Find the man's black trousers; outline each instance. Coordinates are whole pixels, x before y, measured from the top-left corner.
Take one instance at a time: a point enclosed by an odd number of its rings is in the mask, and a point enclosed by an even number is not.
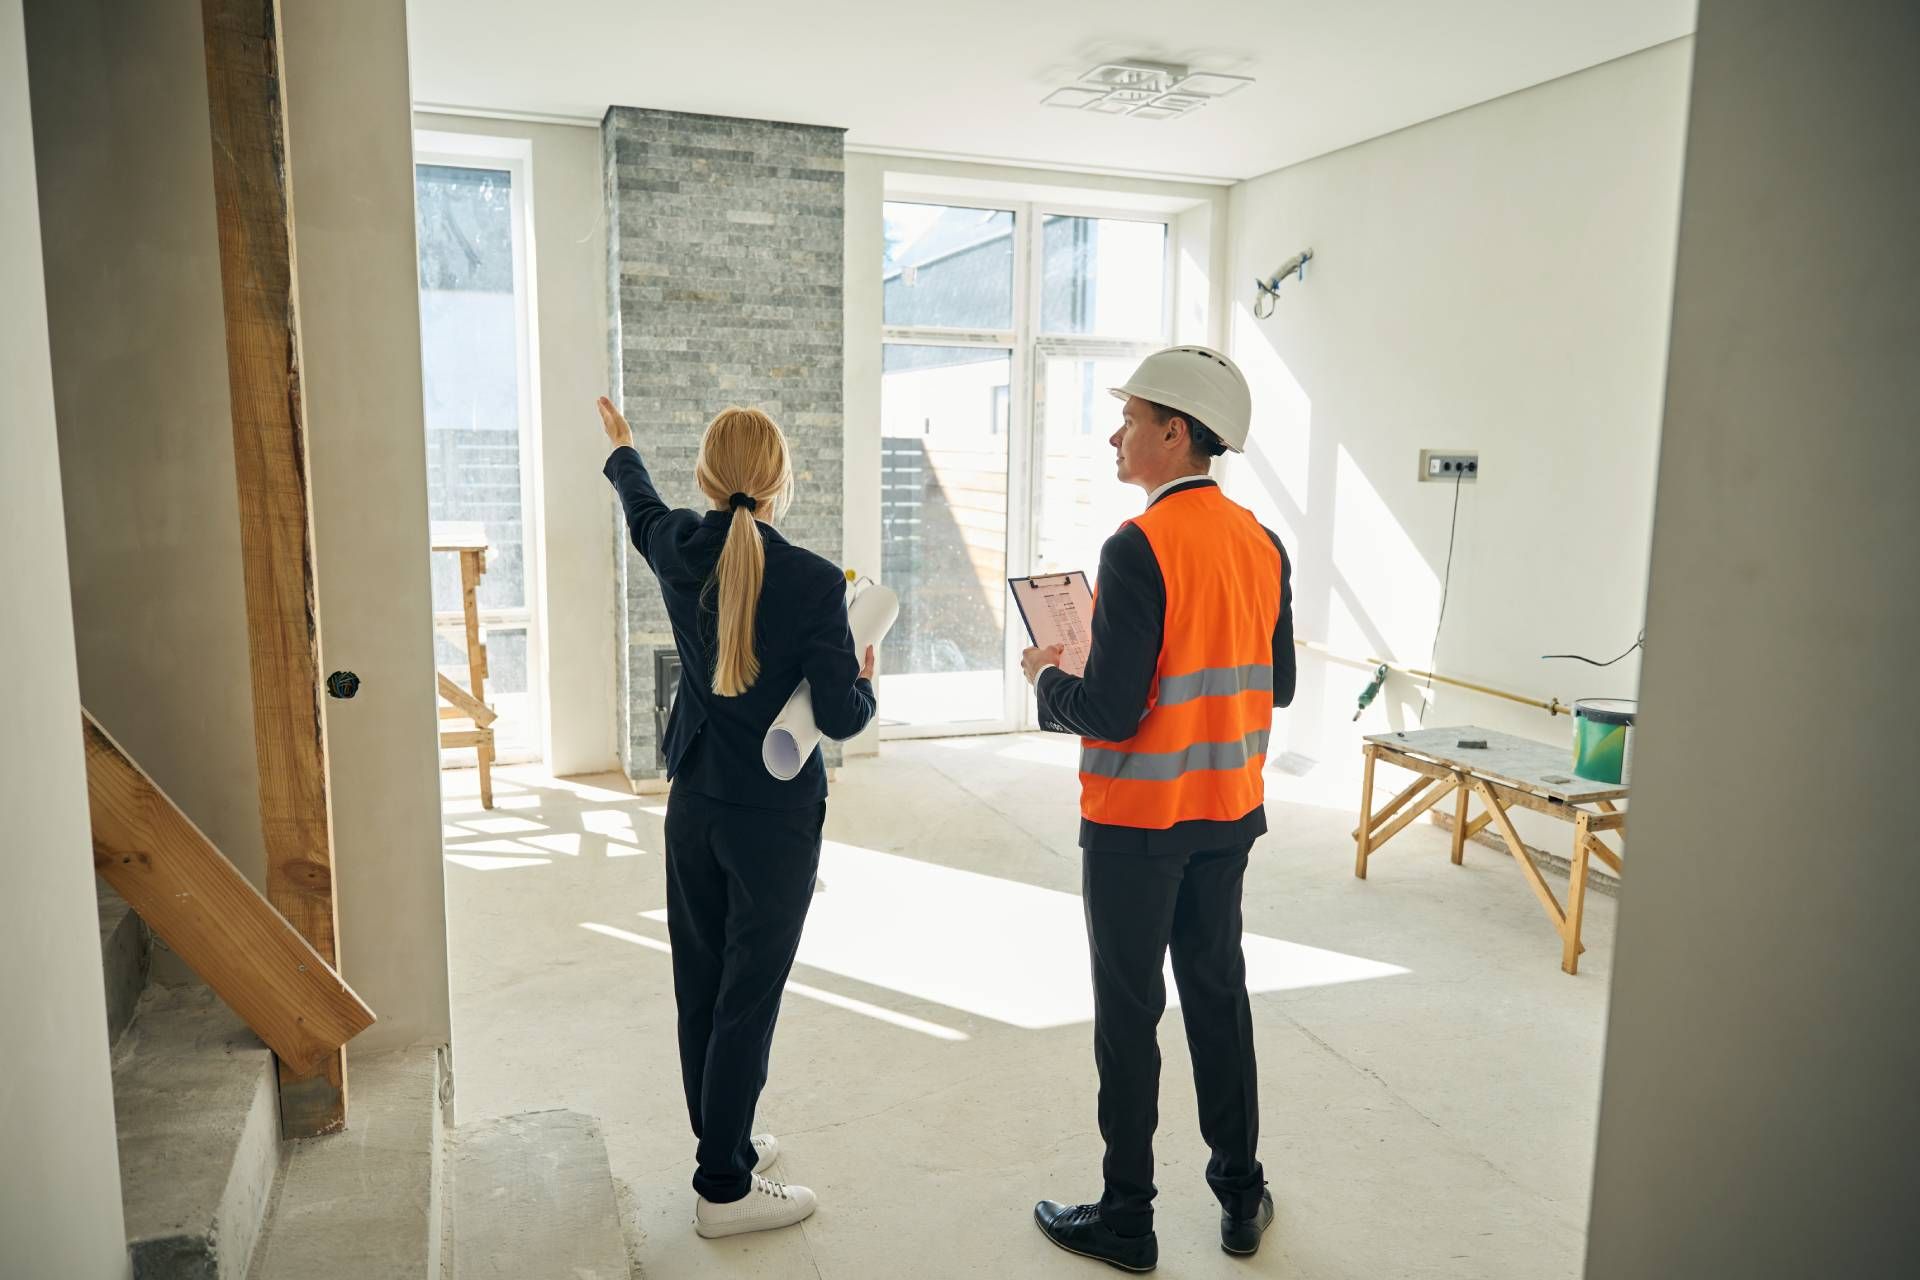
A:
[[[1099,1078],[1098,1120],[1105,1145],[1103,1219],[1121,1234],[1142,1234],[1151,1228],[1154,1193],[1152,1139],[1157,1125],[1160,1064],[1156,1030],[1165,1006],[1164,961],[1169,947],[1193,1065],[1201,1134],[1211,1150],[1206,1179],[1227,1214],[1250,1218],[1258,1209],[1265,1178],[1256,1156],[1258,1117],[1255,1053],[1242,947],[1241,891],[1251,845],[1181,855],[1084,851],[1083,890],[1095,996],[1095,1055]]]
[[[665,825],[668,910],[682,1074],[691,1126],[698,1143],[694,1189],[709,1201],[726,1204],[748,1194],[756,1156],[750,1141],[756,1105],[767,1076],[770,1047],[783,991],[796,954],[820,859],[825,802],[784,810],[741,807],[677,787],[670,796]]]

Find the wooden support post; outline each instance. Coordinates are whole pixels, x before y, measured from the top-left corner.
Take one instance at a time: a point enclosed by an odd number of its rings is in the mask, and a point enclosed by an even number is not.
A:
[[[338,964],[328,773],[318,665],[318,620],[300,343],[278,0],[201,0],[212,148],[262,821],[267,855],[267,898],[331,966]],[[346,1124],[347,1094],[344,1051],[335,1051],[314,1071],[280,1061],[282,1131],[288,1138],[337,1131]]]
[[[1497,796],[1485,780],[1474,777],[1471,782],[1501,833],[1529,885],[1533,890],[1557,931],[1566,936],[1567,918],[1551,889],[1545,882]],[[1573,946],[1580,947],[1576,939]]]
[[[1378,749],[1374,744],[1368,744],[1364,749],[1363,784],[1358,827],[1356,837],[1356,853],[1355,876],[1362,879],[1366,879],[1367,863],[1372,841],[1372,803],[1373,781]]]
[[[1577,973],[1578,957],[1583,948],[1580,940],[1589,863],[1589,850],[1594,838],[1590,836],[1588,815],[1582,813],[1575,820],[1575,841],[1570,873],[1569,899],[1563,936],[1563,971],[1571,975]]]
[[[1470,799],[1470,792],[1466,778],[1462,775],[1457,786],[1455,810],[1452,834],[1451,861],[1456,866],[1463,865],[1464,851],[1467,838],[1467,817]]]
[[[1433,780],[1425,775],[1417,775],[1414,781],[1388,803],[1372,814],[1372,825],[1376,828],[1396,813],[1410,800]],[[1360,832],[1356,829],[1353,834],[1356,839]]]
[[[1452,792],[1460,785],[1458,779],[1451,778],[1431,780],[1428,785],[1432,788],[1390,824],[1373,834],[1370,841],[1370,852],[1377,850]]]
[[[485,700],[485,680],[488,674],[487,655],[478,620],[477,589],[479,580],[484,571],[484,549],[461,551],[459,558],[461,567],[463,606],[472,698],[483,704]],[[492,782],[493,735],[489,732],[475,744],[481,805],[485,810],[493,807]]]

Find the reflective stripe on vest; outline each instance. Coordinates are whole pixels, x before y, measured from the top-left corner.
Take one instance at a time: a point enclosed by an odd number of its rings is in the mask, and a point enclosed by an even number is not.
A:
[[[1211,668],[1183,675],[1165,678],[1159,682],[1156,706],[1163,707],[1177,705],[1200,697],[1233,695],[1249,690],[1271,691],[1273,686],[1271,660],[1261,663],[1231,667]]]
[[[1172,781],[1194,771],[1241,769],[1255,756],[1265,756],[1270,730],[1255,730],[1239,741],[1197,743],[1182,750],[1159,753],[1136,753],[1096,747],[1082,747],[1080,772],[1108,778],[1123,778],[1147,781]]]
[[[1280,613],[1280,553],[1253,515],[1210,485],[1172,492],[1132,521],[1148,538],[1166,590],[1161,649],[1146,711],[1135,733],[1123,743],[1083,739],[1080,768],[1083,817],[1107,825],[1159,829],[1194,820],[1234,821],[1263,803],[1263,769],[1272,719],[1272,635]]]

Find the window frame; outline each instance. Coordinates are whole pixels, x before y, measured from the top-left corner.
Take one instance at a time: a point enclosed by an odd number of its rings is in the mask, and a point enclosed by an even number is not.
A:
[[[1014,261],[1012,328],[995,329],[886,325],[882,301],[881,344],[992,348],[1011,352],[1008,411],[1007,575],[1031,573],[1037,550],[1045,460],[1038,369],[1045,359],[1056,357],[1124,358],[1142,356],[1171,344],[1176,312],[1177,239],[1174,213],[1114,208],[1097,204],[990,199],[929,185],[887,182],[882,206],[901,203],[1007,212],[1013,215]],[[1048,334],[1041,329],[1045,220],[1050,215],[1157,224],[1163,228],[1161,332],[1159,338],[1123,338],[1073,334]],[[1031,692],[1014,676],[1026,643],[1015,613],[1008,609],[1003,630],[1005,671],[1003,705],[997,718],[926,725],[882,725],[879,731],[882,741],[1032,731],[1039,726]]]
[[[419,165],[508,172],[512,248],[523,549],[524,606],[512,609],[482,609],[477,613],[482,631],[526,629],[527,692],[532,720],[530,745],[496,752],[497,764],[530,763],[551,757],[550,690],[546,657],[544,512],[541,496],[537,290],[534,246],[532,148],[530,139],[418,129],[414,130],[414,183]],[[464,613],[436,612],[432,620],[435,634],[459,635],[464,646]],[[416,244],[416,295],[419,250]]]

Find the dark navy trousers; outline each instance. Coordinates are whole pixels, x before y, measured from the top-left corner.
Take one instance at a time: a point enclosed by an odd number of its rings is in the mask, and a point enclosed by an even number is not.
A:
[[[824,801],[789,810],[736,806],[676,785],[670,796],[665,824],[668,913],[683,1081],[692,1129],[698,1144],[694,1189],[712,1203],[732,1202],[748,1194],[756,1156],[750,1142],[756,1105],[767,1077],[771,1043],[783,992],[798,947],[819,863],[826,806]]]
[[[1256,1061],[1242,944],[1242,890],[1251,844],[1194,853],[1160,854],[1083,851],[1083,899],[1090,945],[1095,1003],[1095,1056],[1099,1079],[1098,1122],[1106,1145],[1102,1218],[1123,1235],[1150,1231],[1155,1193],[1152,1140],[1157,1125],[1160,1066],[1156,1029],[1166,1005],[1163,966],[1170,949],[1196,1085],[1200,1133],[1211,1149],[1206,1179],[1226,1213],[1244,1218],[1257,1212],[1265,1180],[1257,1155],[1258,1119]]]

